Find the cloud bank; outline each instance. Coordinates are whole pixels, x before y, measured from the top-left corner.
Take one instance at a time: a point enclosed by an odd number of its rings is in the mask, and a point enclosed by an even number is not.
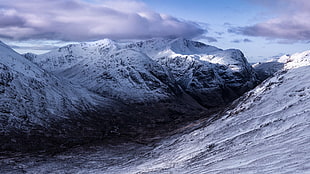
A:
[[[134,0],[104,0],[98,1],[66,0],[11,0],[9,1],[0,1],[0,37],[4,38],[17,40],[38,39],[60,40],[69,41],[80,41],[95,40],[104,38],[119,39],[142,39],[156,37],[169,37],[173,38],[178,37],[192,38],[201,35],[207,31],[193,22],[185,21],[180,20],[174,17],[158,13],[150,9],[142,2]]]
[[[278,17],[268,20],[264,22],[258,23],[252,26],[240,27],[231,28],[227,31],[235,33],[250,36],[260,36],[265,37],[269,39],[279,39],[299,41],[310,41],[310,0],[271,0],[273,1],[267,0],[251,0],[268,8],[277,14]]]

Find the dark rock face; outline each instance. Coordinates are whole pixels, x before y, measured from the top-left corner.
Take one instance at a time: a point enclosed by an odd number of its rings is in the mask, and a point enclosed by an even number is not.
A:
[[[143,139],[172,131],[181,124],[205,117],[217,112],[223,107],[256,85],[258,81],[255,73],[240,50],[223,50],[197,42],[181,39],[172,40],[158,39],[140,42],[120,43],[108,40],[85,44],[70,45],[43,55],[26,54],[24,58],[9,48],[1,46],[0,77],[0,123],[1,149],[12,150],[36,150],[62,146],[64,147],[71,146],[76,144],[115,138],[132,140],[137,139]]]
[[[282,63],[275,61],[270,61],[272,62],[268,62],[258,63],[254,65],[253,66],[254,69],[256,73],[259,80],[262,81],[263,81],[272,76],[278,71],[282,69],[284,67],[284,63]]]
[[[166,67],[172,74],[178,83],[182,88],[186,92],[198,101],[202,105],[208,108],[223,106],[232,101],[257,85],[257,79],[255,73],[246,61],[246,60],[242,53],[238,49],[233,51],[238,55],[232,55],[236,57],[241,57],[242,62],[237,66],[241,69],[237,71],[232,70],[229,66],[227,66],[215,63],[201,61],[196,59],[177,57],[170,59],[165,57],[160,60],[162,65],[166,65]]]

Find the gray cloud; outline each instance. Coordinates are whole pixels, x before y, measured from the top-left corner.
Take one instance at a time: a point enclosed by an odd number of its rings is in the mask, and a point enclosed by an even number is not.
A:
[[[230,41],[233,43],[240,43],[242,41],[237,39],[235,40]]]
[[[241,42],[248,43],[253,41],[251,40],[246,38],[244,39],[237,39],[230,41],[233,43],[243,43]]]
[[[0,29],[1,37],[6,38],[11,38],[16,40],[39,39],[44,39],[74,41],[78,41],[95,40],[104,38],[121,39],[139,39],[157,37],[169,37],[173,38],[178,37],[192,38],[201,35],[207,31],[194,22],[184,21],[171,16],[157,13],[151,10],[143,2],[132,0],[113,0],[96,1],[92,3],[85,2],[81,0],[26,0],[11,0],[9,1],[0,1]]]
[[[284,40],[305,41],[310,40],[310,0],[275,0],[271,1],[267,0],[251,0],[262,5],[263,5],[276,13],[278,17],[268,20],[264,22],[258,23],[252,26],[241,27],[229,28],[228,32],[234,33],[251,36],[258,36],[265,37],[269,39],[280,39]]]
[[[6,10],[0,10],[0,27],[10,27],[14,26],[23,27],[23,26],[25,23],[25,22],[22,17],[16,16],[16,15],[14,10],[10,10],[4,11]]]

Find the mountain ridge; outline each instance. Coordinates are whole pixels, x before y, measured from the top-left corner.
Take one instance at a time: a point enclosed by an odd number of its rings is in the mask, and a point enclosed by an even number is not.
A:
[[[227,88],[235,88],[232,91],[237,91],[238,87],[243,86],[237,94],[233,94],[224,100],[224,96],[218,96],[218,100],[223,100],[212,105],[224,104],[243,93],[257,84],[257,80],[254,72],[241,51],[232,49],[228,50],[223,50],[198,42],[180,38],[178,39],[156,39],[134,42],[119,42],[106,39],[95,42],[78,44],[66,46],[54,51],[32,58],[34,62],[46,70],[51,72],[62,73],[71,80],[76,81],[72,76],[74,74],[84,81],[78,80],[78,84],[83,84],[87,88],[97,92],[94,88],[100,88],[99,84],[90,85],[92,82],[86,80],[93,77],[102,78],[108,78],[103,81],[111,84],[104,88],[115,88],[115,83],[108,79],[115,76],[123,82],[128,79],[121,76],[129,76],[134,81],[135,85],[139,86],[139,80],[144,76],[150,80],[142,79],[150,83],[153,81],[161,82],[145,71],[141,74],[137,74],[134,70],[126,70],[132,66],[139,71],[145,68],[145,64],[149,64],[154,70],[157,66],[156,74],[160,73],[162,78],[171,78],[167,81],[174,81],[191,95],[195,95],[197,100],[201,100],[201,105],[208,106],[208,102],[197,96],[199,90],[205,88],[206,95],[199,93],[207,98],[212,92],[206,92],[210,87],[208,86],[214,86],[216,90],[222,90],[231,91]],[[132,88],[129,83],[123,84],[126,89]],[[84,71],[76,73],[72,68]],[[126,91],[119,91],[115,93],[122,92],[128,94]],[[234,83],[238,79],[241,83]],[[141,60],[145,60],[142,66]],[[91,74],[88,76],[84,73]],[[147,88],[146,91],[151,91]],[[126,73],[121,75],[119,73]],[[228,87],[224,86],[226,83]],[[136,62],[132,65],[133,61]],[[233,79],[238,76],[239,78]]]

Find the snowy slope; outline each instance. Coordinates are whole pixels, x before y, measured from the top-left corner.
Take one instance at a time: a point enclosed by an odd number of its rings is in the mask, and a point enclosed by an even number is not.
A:
[[[110,97],[129,103],[157,101],[164,100],[178,93],[182,90],[189,94],[201,104],[208,107],[212,107],[224,105],[236,98],[257,84],[257,78],[251,66],[249,65],[241,51],[237,50],[223,50],[197,42],[184,39],[154,39],[145,41],[133,42],[119,42],[105,39],[99,41],[66,46],[42,55],[35,56],[30,59],[38,65],[48,71],[68,79],[71,81],[82,85],[88,89],[103,96]]]
[[[309,77],[310,66],[291,70],[285,74],[279,74],[267,81],[257,88],[247,94],[247,95],[236,108],[229,111],[220,119],[208,126],[204,128],[168,141],[164,145],[160,145],[153,153],[160,153],[159,157],[149,160],[141,165],[135,166],[131,173],[135,171],[139,171],[159,173],[163,172],[188,173],[306,173],[310,172],[309,164],[310,158],[306,155],[310,153],[310,137],[309,133],[310,129],[310,109],[309,105],[310,99]],[[161,153],[167,148],[172,150]]]
[[[57,173],[65,172],[72,173],[186,173],[206,173],[210,174],[231,173],[268,173],[272,174],[289,173],[305,174],[310,172],[310,116],[310,66],[297,65],[291,68],[288,62],[285,66],[290,68],[279,72],[269,79],[237,100],[231,107],[216,120],[212,122],[202,122],[201,125],[207,125],[187,133],[177,134],[154,145],[140,145],[131,143],[114,146],[96,146],[85,148],[80,147],[55,156],[51,158],[36,157],[20,159],[10,158],[18,162],[9,165],[8,161],[2,160],[3,171],[20,171],[32,173],[38,172]],[[299,60],[300,56],[292,57],[290,63]],[[185,127],[190,129],[194,124]],[[304,55],[303,60],[309,59]],[[33,161],[39,161],[34,165]]]
[[[288,69],[296,68],[304,66],[309,66],[310,64],[310,60],[309,55],[310,57],[310,51],[303,51],[305,52],[297,53],[296,53],[292,55],[285,55],[279,58],[278,62],[283,63],[285,63],[285,68]]]
[[[19,145],[24,140],[18,140],[32,136],[50,136],[51,132],[58,136],[67,131],[60,129],[67,126],[58,122],[64,122],[81,117],[83,112],[88,112],[95,109],[99,105],[103,107],[109,100],[100,97],[79,86],[73,85],[62,80],[47,72],[23,57],[1,42],[0,46],[0,122],[1,148],[14,148],[13,144]],[[71,123],[67,123],[69,128]]]
[[[304,66],[304,63],[299,64],[295,64],[293,69],[289,62],[285,67],[290,67],[290,70],[285,70],[276,74],[276,75],[248,93],[240,99],[236,101],[236,106],[229,110],[219,119],[205,127],[187,134],[176,136],[168,140],[161,142],[157,147],[146,154],[152,154],[153,157],[146,156],[140,161],[135,159],[129,164],[124,164],[124,168],[117,166],[104,171],[110,173],[137,173],[141,172],[148,173],[310,173],[309,161],[310,145],[310,103],[310,66]],[[290,57],[292,63],[300,60],[299,54]],[[302,57],[303,62],[310,61],[306,55]],[[101,170],[93,170],[97,172]]]

